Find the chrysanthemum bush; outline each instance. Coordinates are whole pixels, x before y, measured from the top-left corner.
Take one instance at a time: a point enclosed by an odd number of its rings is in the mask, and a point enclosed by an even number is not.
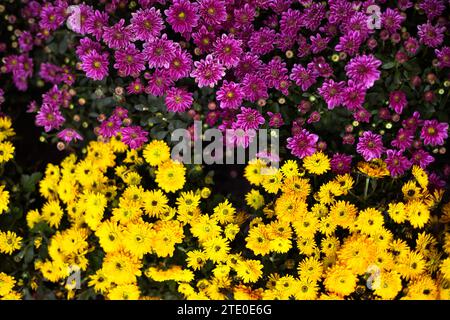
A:
[[[4,298],[78,298],[134,299],[173,298],[202,299],[332,299],[348,298],[371,299],[450,299],[450,203],[441,203],[444,190],[430,185],[427,173],[417,165],[402,179],[392,179],[382,159],[360,163],[349,173],[338,175],[331,172],[330,158],[319,151],[301,161],[287,160],[280,168],[270,167],[262,159],[254,159],[247,165],[244,175],[253,188],[245,195],[245,206],[237,207],[226,198],[213,194],[199,166],[188,167],[171,159],[166,142],[154,140],[137,150],[129,148],[117,138],[107,142],[91,142],[81,158],[71,155],[58,164],[49,164],[38,187],[44,204],[28,211],[22,219],[28,226],[17,233],[2,230],[0,241],[1,255],[11,255],[12,274],[1,273],[2,278],[0,295]],[[7,195],[2,195],[3,210],[9,205]],[[381,189],[387,194],[380,199],[377,194]]]

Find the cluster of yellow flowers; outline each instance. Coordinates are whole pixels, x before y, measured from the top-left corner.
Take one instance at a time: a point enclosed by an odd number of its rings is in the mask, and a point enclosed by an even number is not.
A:
[[[5,169],[5,164],[13,158],[15,149],[9,139],[13,137],[15,133],[11,125],[11,120],[6,117],[0,117],[0,179],[2,179],[0,182],[0,215],[7,214],[10,203],[10,194],[5,188],[6,181],[3,180],[3,176]],[[2,231],[0,228],[0,254],[5,254],[9,255],[21,247],[22,238],[12,231]],[[2,272],[0,272],[0,299],[17,299],[21,297],[20,293],[14,290],[14,288],[16,281],[13,277]]]
[[[329,158],[319,151],[301,164],[291,160],[286,161],[280,169],[268,168],[263,160],[252,161],[246,168],[245,175],[252,185],[262,187],[263,192],[277,194],[267,205],[260,191],[253,188],[246,196],[247,205],[255,209],[262,209],[263,215],[252,219],[245,244],[256,255],[271,259],[284,259],[283,269],[271,274],[261,297],[269,299],[287,299],[293,297],[297,299],[312,299],[345,298],[351,296],[378,299],[450,299],[450,235],[449,231],[450,213],[450,203],[443,205],[441,214],[435,214],[443,195],[443,190],[428,191],[428,177],[425,171],[416,165],[412,168],[410,180],[403,185],[401,198],[388,203],[384,200],[373,206],[367,206],[354,189],[355,180],[350,174],[338,175],[324,182],[315,192],[306,172],[320,176],[329,170]],[[367,174],[367,168],[382,167],[377,159],[375,164],[358,164],[367,179],[386,176],[382,174]],[[359,173],[357,179],[365,177]],[[297,273],[291,272],[297,266]],[[360,202],[364,208],[358,208]]]
[[[177,285],[173,297],[192,299],[332,299],[352,298],[373,299],[450,299],[450,203],[441,204],[443,190],[430,190],[427,173],[417,166],[413,167],[400,193],[393,194],[395,201],[387,202],[388,196],[371,206],[362,196],[356,187],[361,179],[376,179],[372,171],[381,164],[359,164],[354,174],[334,175],[330,173],[330,159],[320,151],[302,161],[286,160],[280,168],[270,167],[261,159],[251,160],[243,173],[252,186],[245,196],[245,204],[240,211],[227,199],[213,197],[209,188],[188,183],[187,167],[171,159],[170,150],[165,142],[154,140],[139,150],[131,150],[118,139],[112,139],[108,142],[90,142],[80,160],[73,154],[65,158],[59,165],[49,164],[39,185],[40,192],[45,201],[41,208],[29,211],[25,218],[30,230],[27,241],[41,254],[34,257],[34,272],[27,281],[32,291],[49,281],[56,286],[57,297],[72,298],[84,291],[89,290],[108,299],[151,299],[161,297],[161,290],[153,290],[171,283]],[[3,237],[12,241],[0,240],[0,250],[9,254],[21,248],[21,239],[9,231]],[[0,295],[14,295],[15,278],[0,272]],[[80,272],[80,278],[70,277],[73,272]]]

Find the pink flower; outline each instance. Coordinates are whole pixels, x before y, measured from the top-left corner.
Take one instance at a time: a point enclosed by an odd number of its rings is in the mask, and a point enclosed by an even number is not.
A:
[[[116,63],[114,64],[114,68],[118,70],[120,75],[123,76],[138,75],[141,71],[145,69],[145,59],[144,54],[139,51],[139,50],[135,48],[134,44],[130,44],[124,48],[120,49],[115,52],[115,59]]]
[[[382,138],[381,135],[375,134],[370,131],[365,131],[359,139],[357,146],[357,152],[362,155],[365,161],[369,161],[376,158],[380,158],[383,153],[385,149],[383,146]]]
[[[220,80],[225,76],[225,68],[218,61],[214,59],[212,55],[208,55],[204,60],[194,62],[195,69],[190,75],[195,78],[195,80],[200,88],[205,86],[214,87],[218,82]]]
[[[60,139],[66,143],[70,143],[72,141],[77,142],[75,141],[82,140],[83,140],[83,137],[75,130],[70,128],[66,128],[58,133],[57,136]]]
[[[216,95],[217,99],[220,103],[220,107],[224,109],[237,109],[241,105],[244,95],[242,90],[239,84],[233,82],[229,82],[225,80],[222,85],[222,87],[218,90]]]
[[[193,97],[191,93],[181,88],[174,87],[169,89],[166,96],[165,101],[166,106],[169,111],[174,112],[184,112],[192,106],[193,101]]]
[[[186,33],[191,32],[193,28],[197,26],[199,17],[197,13],[198,9],[198,5],[190,2],[189,0],[174,0],[172,5],[169,9],[164,11],[164,12],[167,17],[167,22],[171,25],[173,30],[180,33]]]
[[[96,80],[103,80],[108,74],[109,64],[108,57],[108,53],[99,53],[95,51],[92,51],[81,58],[82,64],[81,66],[83,71],[86,73],[86,77]]]
[[[402,114],[403,110],[407,105],[407,101],[406,94],[402,91],[394,91],[390,93],[389,100],[389,107],[394,110],[397,114]]]
[[[164,28],[163,20],[160,11],[153,7],[150,9],[141,9],[137,11],[132,13],[131,24],[131,29],[134,35],[134,39],[145,41],[150,41],[157,37]]]
[[[421,132],[421,137],[425,145],[438,146],[443,145],[448,136],[448,132],[449,124],[444,122],[440,123],[436,120],[425,120]]]
[[[234,67],[238,64],[243,51],[241,46],[243,41],[234,39],[233,36],[228,35],[223,33],[222,37],[217,39],[214,45],[214,50],[213,54],[224,66],[228,68],[230,67]]]
[[[313,154],[316,150],[316,145],[319,138],[318,136],[309,132],[305,129],[301,129],[297,134],[292,137],[287,138],[287,148],[291,150],[291,153],[301,159],[305,157]]]
[[[373,86],[374,82],[380,78],[380,72],[377,68],[382,64],[380,60],[376,59],[373,55],[362,55],[351,59],[349,63],[345,66],[346,74],[350,79],[358,83],[364,87],[369,88]]]
[[[121,132],[122,136],[122,142],[123,142],[128,145],[131,149],[137,149],[141,147],[142,145],[148,141],[148,132],[144,131],[140,126],[132,126],[128,127],[122,128]]]

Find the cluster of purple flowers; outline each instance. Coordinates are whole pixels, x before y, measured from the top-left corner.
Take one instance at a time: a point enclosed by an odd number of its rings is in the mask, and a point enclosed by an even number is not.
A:
[[[398,2],[333,0],[327,2],[279,0],[139,0],[125,13],[119,9],[129,4],[126,0],[103,1],[98,7],[85,4],[74,5],[69,0],[27,1],[22,10],[23,18],[35,18],[38,22],[18,36],[19,54],[6,56],[3,60],[3,72],[11,74],[18,90],[26,90],[33,73],[33,60],[29,56],[35,46],[43,45],[55,31],[65,24],[77,37],[74,46],[77,59],[76,69],[95,86],[106,83],[108,78],[122,78],[127,95],[152,95],[164,101],[167,111],[176,113],[187,112],[196,120],[201,116],[192,107],[196,99],[207,97],[210,102],[204,118],[207,124],[224,130],[235,129],[237,133],[231,141],[247,147],[254,137],[251,132],[264,126],[275,128],[290,126],[290,135],[287,139],[287,147],[294,156],[301,158],[327,148],[325,141],[314,132],[325,113],[346,112],[349,122],[368,124],[360,132],[359,137],[346,128],[341,141],[343,146],[356,144],[356,152],[366,161],[384,157],[392,176],[399,176],[414,163],[426,168],[433,160],[427,147],[443,146],[448,135],[448,124],[422,118],[409,100],[409,89],[399,83],[389,87],[385,107],[379,107],[378,114],[368,102],[368,95],[382,80],[382,70],[397,67],[417,55],[422,47],[429,47],[436,60],[433,66],[439,70],[450,67],[450,47],[444,42],[448,23],[442,17],[447,5],[444,0],[423,0],[414,5],[412,1],[404,0]],[[64,111],[71,99],[67,86],[76,86],[75,73],[67,66],[44,62],[39,65],[39,78],[54,86],[42,97],[41,107],[33,101],[28,110],[37,112],[36,123],[47,131],[60,130],[65,121]],[[148,132],[133,123],[126,108],[116,107],[109,117],[102,118],[96,133],[107,139],[120,134],[124,142],[133,148],[139,148],[147,139]],[[350,171],[352,156],[338,152],[332,158],[331,167],[334,172],[343,173]],[[417,9],[423,11],[423,19],[411,33],[403,31],[409,12]],[[402,124],[394,127],[391,141],[373,128],[384,121]],[[381,5],[379,30],[370,26],[369,6]],[[73,129],[67,128],[57,134],[66,143],[83,138]],[[376,51],[380,47],[392,46],[394,65],[390,66],[385,56]],[[431,90],[426,101],[433,101]],[[294,119],[287,118],[293,113]]]

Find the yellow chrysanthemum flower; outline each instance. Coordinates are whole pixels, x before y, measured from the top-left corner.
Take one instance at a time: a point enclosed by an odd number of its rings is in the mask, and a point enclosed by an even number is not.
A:
[[[7,141],[5,142],[1,142],[0,145],[0,164],[3,163],[4,163],[12,159],[15,148],[12,144],[11,142]]]
[[[305,157],[303,160],[303,166],[309,173],[317,175],[321,175],[325,173],[330,170],[330,160],[327,155],[321,152],[317,152],[309,156]]]
[[[155,180],[159,187],[166,192],[174,192],[184,187],[185,181],[186,168],[179,162],[169,160],[159,165],[156,171],[156,176]]]
[[[170,149],[167,144],[163,141],[159,140],[153,140],[148,144],[144,147],[143,154],[144,160],[152,166],[156,166],[161,164],[166,161],[170,158]]]

